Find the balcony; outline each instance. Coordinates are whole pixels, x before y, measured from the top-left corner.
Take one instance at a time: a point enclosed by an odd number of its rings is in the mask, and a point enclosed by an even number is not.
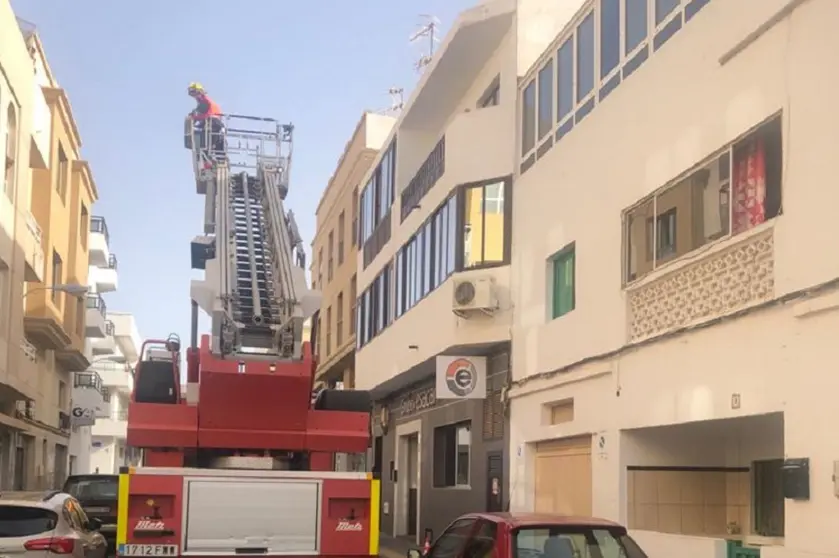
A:
[[[107,265],[102,267],[92,266],[89,267],[89,283],[95,286],[96,291],[100,293],[115,292],[118,288],[117,258],[114,254],[110,254]]]
[[[101,338],[106,336],[106,306],[103,298],[97,293],[87,294],[86,311],[85,332],[85,336],[89,338]]]
[[[92,368],[101,378],[102,384],[112,392],[129,393],[133,387],[133,380],[131,364],[104,359],[93,363]]]
[[[100,416],[105,406],[102,381],[99,375],[95,372],[74,372],[74,384],[72,396],[72,408],[70,417],[72,426],[90,426],[95,423],[97,416]]]
[[[104,218],[100,216],[93,216],[90,221],[89,265],[96,267],[107,267],[110,259],[109,240],[109,234],[106,222]]]
[[[92,338],[90,342],[92,354],[99,357],[112,355],[116,353],[117,346],[114,334],[114,325],[112,321],[106,319],[105,324],[105,336],[100,338]]]
[[[92,435],[96,437],[126,438],[127,432],[127,411],[122,410],[117,412],[112,413],[109,417],[97,419],[95,424],[92,429]]]
[[[139,353],[142,343],[133,314],[125,312],[112,312],[107,316],[114,323],[115,329],[115,337],[119,350],[123,354],[127,361],[132,363],[139,359]]]
[[[42,242],[42,232],[40,227],[31,212],[27,211],[21,211],[20,214],[21,219],[25,224],[20,237],[20,245],[23,253],[25,265],[24,272],[24,277],[25,281],[39,283],[43,282],[45,278],[45,260]]]

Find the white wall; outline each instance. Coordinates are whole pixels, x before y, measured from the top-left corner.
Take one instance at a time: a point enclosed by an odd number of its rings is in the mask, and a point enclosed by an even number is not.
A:
[[[91,447],[92,439],[90,426],[76,427],[71,434],[69,448],[70,456],[75,458],[73,474],[86,474],[92,472],[91,465]]]

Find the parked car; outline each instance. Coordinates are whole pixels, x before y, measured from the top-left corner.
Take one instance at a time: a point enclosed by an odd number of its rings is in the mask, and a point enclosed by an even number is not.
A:
[[[116,547],[116,535],[118,488],[119,476],[110,474],[91,474],[87,475],[72,475],[68,477],[64,485],[63,490],[78,500],[88,517],[97,519],[101,525],[100,531],[107,541],[109,555],[115,553]]]
[[[45,492],[9,492],[0,494],[0,556],[12,558],[42,558],[51,554],[61,554],[79,558],[106,558],[106,541],[98,531],[100,525],[99,520],[88,518],[78,501],[70,495],[59,491]]]
[[[640,546],[628,535],[625,527],[613,522],[596,518],[576,517],[539,513],[477,513],[462,516],[449,525],[430,547],[425,555],[418,549],[410,549],[407,553],[407,558],[510,558],[648,558]]]

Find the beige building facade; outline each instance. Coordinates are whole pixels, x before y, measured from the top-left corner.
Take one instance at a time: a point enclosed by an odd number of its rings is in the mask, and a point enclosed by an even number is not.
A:
[[[81,144],[66,94],[53,79],[35,30],[29,23],[17,21],[8,2],[0,2],[0,123],[2,151],[5,155],[4,195],[0,197],[0,214],[4,233],[0,239],[0,295],[3,311],[0,317],[0,484],[7,489],[43,489],[61,484],[69,469],[70,410],[74,372],[86,369],[89,361],[85,350],[86,324],[89,302],[86,291],[87,282],[90,208],[99,196],[88,165],[78,155]]]
[[[839,514],[839,440],[820,431],[839,417],[833,394],[839,383],[829,364],[839,360],[834,334],[839,327],[839,257],[832,256],[839,226],[831,214],[839,196],[831,185],[831,161],[839,141],[839,111],[826,95],[837,79],[824,73],[839,46],[832,22],[839,18],[839,4],[830,0],[772,0],[732,2],[724,0],[600,0],[576,3],[576,12],[520,83],[511,285],[514,295],[512,382],[509,394],[512,509],[595,515],[625,522],[650,556],[725,556],[797,557],[836,554],[839,538],[833,526]]]
[[[342,386],[348,389],[354,388],[355,317],[355,301],[357,294],[356,264],[358,251],[358,201],[361,182],[390,132],[394,121],[393,117],[366,111],[358,122],[323,193],[316,212],[316,231],[312,246],[313,257],[311,270],[312,284],[323,296],[318,318],[316,351],[318,355],[317,382],[329,386]]]

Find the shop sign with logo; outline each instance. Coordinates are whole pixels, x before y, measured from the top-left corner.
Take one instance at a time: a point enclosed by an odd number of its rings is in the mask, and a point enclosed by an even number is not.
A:
[[[486,357],[446,356],[437,356],[436,361],[436,399],[486,399],[486,377],[487,361]]]

